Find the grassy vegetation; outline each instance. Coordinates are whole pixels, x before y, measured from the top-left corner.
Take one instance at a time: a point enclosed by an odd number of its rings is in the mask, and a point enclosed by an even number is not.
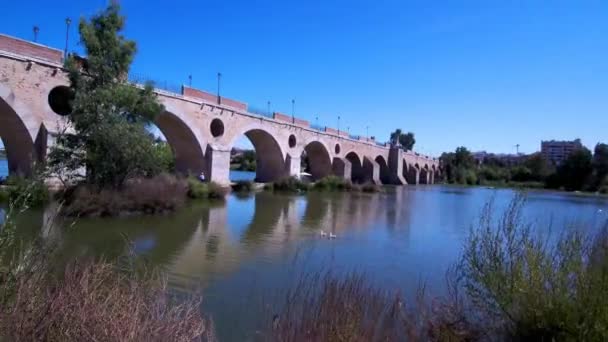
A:
[[[19,199],[25,201],[25,205],[29,207],[39,207],[49,202],[50,196],[47,186],[46,186],[41,178],[34,178],[30,179],[26,178],[12,176],[7,178],[4,183],[5,189],[0,191],[0,193],[4,191],[4,195],[0,195],[0,202],[3,196],[7,200],[14,201]]]
[[[169,175],[161,175],[151,178],[137,179],[127,182],[123,188],[119,190],[98,187],[86,184],[80,184],[68,189],[59,195],[64,204],[61,214],[77,217],[94,217],[117,216],[144,214],[160,214],[173,211],[183,206],[188,190],[188,184],[182,179]]]
[[[302,181],[295,177],[288,177],[272,183],[271,189],[275,191],[288,192],[304,192],[310,190],[310,184]]]
[[[234,191],[238,193],[248,193],[253,191],[254,190],[254,183],[250,181],[242,180],[238,181],[234,184],[232,186],[233,191]]]
[[[313,187],[315,190],[326,191],[349,191],[353,190],[353,185],[351,181],[340,177],[334,176],[328,176],[321,179],[314,183]]]
[[[195,297],[179,300],[168,292],[164,277],[154,270],[128,256],[112,261],[78,259],[64,267],[58,260],[59,256],[53,244],[38,239],[28,245],[16,238],[16,228],[12,213],[22,210],[24,203],[12,202],[6,218],[0,229],[0,339],[11,341],[215,341],[211,322],[200,313],[201,297]]]
[[[522,219],[523,197],[518,197],[498,218],[493,203],[487,204],[480,217],[479,224],[473,228],[464,244],[462,257],[447,274],[449,293],[443,297],[429,298],[422,289],[411,303],[406,303],[398,291],[385,291],[374,287],[364,275],[354,273],[346,277],[330,274],[304,276],[288,293],[280,311],[274,319],[270,334],[278,341],[370,341],[375,340],[400,341],[608,341],[608,225],[598,233],[592,233],[589,227],[580,227],[561,236],[551,238],[532,233],[540,230]]]
[[[223,199],[226,195],[228,193],[228,189],[219,185],[219,184],[212,182],[203,182],[193,177],[189,177],[187,180],[187,188],[188,186],[187,194],[189,198],[194,199]]]

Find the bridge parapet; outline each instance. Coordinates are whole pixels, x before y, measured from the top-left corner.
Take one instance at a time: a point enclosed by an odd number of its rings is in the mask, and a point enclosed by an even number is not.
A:
[[[41,60],[55,64],[63,64],[63,51],[43,45],[28,41],[2,34],[0,34],[0,50],[17,55]]]

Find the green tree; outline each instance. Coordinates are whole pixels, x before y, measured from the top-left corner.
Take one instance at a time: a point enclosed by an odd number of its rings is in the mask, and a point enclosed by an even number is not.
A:
[[[608,175],[608,144],[599,143],[595,146],[592,164],[594,172],[594,189],[596,189],[602,184],[606,183]]]
[[[537,181],[541,181],[543,180],[552,173],[552,171],[546,159],[539,153],[535,153],[528,158],[524,163],[524,166],[530,170],[531,174],[531,180]]]
[[[583,147],[571,153],[568,157],[557,169],[557,179],[560,185],[569,191],[582,190],[588,182],[593,171],[592,162],[592,154],[588,149]]]
[[[416,142],[414,134],[410,132],[404,134],[401,129],[396,129],[395,131],[391,133],[390,138],[391,143],[395,144],[399,143],[399,145],[401,145],[404,150],[413,150],[413,148]]]
[[[474,158],[470,151],[464,147],[458,147],[455,152],[443,153],[440,159],[445,171],[447,179],[449,183],[470,184],[475,184],[478,180],[475,169],[476,169],[476,163]]]
[[[151,84],[138,88],[127,81],[127,76],[136,51],[136,43],[126,39],[121,33],[124,26],[124,19],[120,14],[118,2],[112,2],[107,9],[89,20],[81,19],[79,25],[81,43],[87,55],[86,59],[71,57],[67,59],[66,66],[69,71],[70,87],[73,93],[70,103],[72,109],[69,119],[73,131],[60,134],[57,139],[57,147],[51,151],[49,166],[69,172],[86,169],[86,180],[90,183],[103,187],[121,187],[127,179],[134,177],[151,176],[162,171],[162,165],[153,140],[146,131],[146,126],[164,109],[157,99]]]

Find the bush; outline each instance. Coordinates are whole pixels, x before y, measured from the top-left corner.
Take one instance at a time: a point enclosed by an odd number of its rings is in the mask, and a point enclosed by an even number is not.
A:
[[[49,202],[50,195],[47,187],[43,180],[37,179],[32,179],[17,177],[9,177],[5,183],[7,187],[8,197],[8,201],[18,201],[23,205],[30,207],[39,207]]]
[[[7,189],[0,187],[0,203],[7,203],[9,199],[9,194]]]
[[[62,214],[69,216],[96,217],[142,214],[160,214],[174,211],[184,205],[189,185],[183,180],[170,175],[161,175],[152,178],[136,179],[128,181],[121,190],[107,189],[99,189],[98,187],[86,184],[81,184],[68,189],[62,194],[65,204],[62,210]]]
[[[491,203],[486,206],[480,220],[479,228],[471,231],[470,236],[466,242],[462,259],[457,268],[457,286],[463,289],[471,306],[469,318],[493,336],[502,337],[507,340],[556,341],[570,340],[575,341],[608,341],[608,259],[607,255],[608,235],[606,228],[591,240],[579,232],[570,232],[554,241],[532,233],[536,229],[522,221],[523,197],[513,201],[502,217],[497,220],[491,216],[495,209]]]
[[[350,191],[353,189],[353,185],[351,181],[340,177],[334,176],[327,176],[314,183],[313,187],[315,190],[330,191]]]
[[[366,183],[362,185],[361,190],[362,192],[371,193],[379,192],[381,191],[381,187],[373,183]]]
[[[254,190],[254,183],[250,181],[246,181],[242,180],[243,181],[237,181],[232,187],[233,191],[242,193],[245,192],[250,192]]]
[[[177,341],[214,340],[212,326],[200,313],[200,298],[195,298],[178,305],[172,301],[162,280],[156,276],[142,276],[132,271],[128,273],[120,272],[113,263],[103,262],[77,262],[68,266],[61,277],[56,278],[48,274],[22,274],[17,280],[14,298],[0,308],[0,328],[3,336],[9,340],[50,341],[81,341],[85,340],[108,341]]]
[[[226,196],[227,192],[227,188],[223,187],[218,184],[214,182],[203,182],[193,177],[189,177],[187,180],[188,189],[187,194],[189,198],[194,199],[222,199]]]
[[[384,291],[373,287],[365,276],[355,273],[342,277],[327,273],[303,276],[285,296],[285,302],[273,321],[272,334],[273,340],[280,341],[355,341],[464,341],[473,340],[476,336],[459,323],[460,318],[452,313],[453,309],[439,302],[425,303],[424,290],[420,291],[418,299],[406,304],[397,292]]]
[[[273,183],[273,190],[277,191],[294,192],[298,192],[307,191],[309,188],[309,184],[306,183],[295,177],[287,177],[289,178],[284,178],[278,181]]]

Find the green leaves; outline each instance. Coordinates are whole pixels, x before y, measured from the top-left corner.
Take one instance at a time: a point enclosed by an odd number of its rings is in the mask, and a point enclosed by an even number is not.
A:
[[[66,173],[75,173],[79,170],[86,169],[86,180],[90,183],[103,187],[120,188],[128,178],[153,176],[164,170],[166,165],[165,156],[157,152],[153,139],[144,128],[165,109],[158,101],[151,85],[140,87],[127,82],[127,77],[136,49],[136,44],[120,34],[124,26],[124,19],[119,12],[119,5],[113,2],[106,10],[88,20],[82,19],[79,26],[81,40],[87,54],[85,61],[72,55],[65,64],[70,71],[71,87],[74,91],[75,97],[72,103],[73,110],[69,118],[72,130],[67,130],[56,138],[57,143],[50,154],[50,164]]]

